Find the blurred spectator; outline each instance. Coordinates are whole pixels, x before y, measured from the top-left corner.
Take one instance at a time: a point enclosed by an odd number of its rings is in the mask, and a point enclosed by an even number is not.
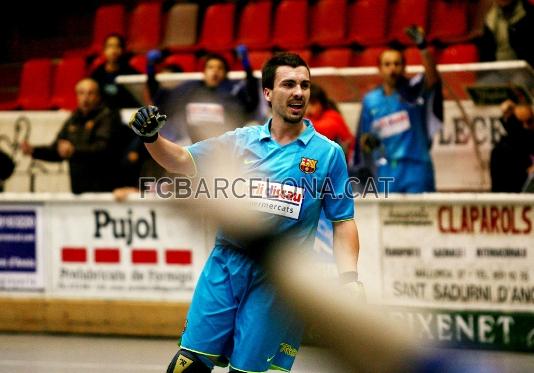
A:
[[[491,153],[490,164],[490,168],[492,184],[492,192],[501,192],[516,193],[520,192],[524,186],[530,172],[534,171],[533,169],[534,145],[534,119],[532,107],[525,104],[516,104],[510,100],[506,100],[501,106],[502,114],[501,121],[507,133],[494,147]]]
[[[185,82],[172,89],[162,89],[155,78],[155,70],[154,65],[159,56],[157,51],[151,51],[148,55],[148,86],[153,102],[164,112],[168,115],[168,122],[161,132],[163,136],[174,142],[182,142],[188,138],[194,143],[207,138],[217,136],[243,125],[257,108],[259,100],[259,87],[257,79],[254,77],[245,48],[240,48],[239,53],[246,75],[246,80],[235,83],[226,78],[230,67],[225,58],[217,54],[206,54],[202,81],[197,80]]]
[[[349,159],[349,153],[352,149],[353,137],[344,119],[340,113],[335,102],[329,98],[324,90],[321,86],[312,83],[309,102],[305,116],[311,120],[316,131],[333,141],[337,142],[342,148],[347,159]]]
[[[423,30],[414,26],[405,31],[413,39],[420,50],[425,73],[409,79],[405,77],[405,58],[399,50],[388,49],[380,54],[378,64],[379,72],[383,80],[381,85],[364,96],[359,123],[354,159],[354,165],[359,166],[363,174],[371,172],[376,177],[393,177],[394,181],[389,186],[389,192],[411,193],[430,192],[435,190],[434,171],[430,153],[432,138],[442,125],[443,113],[443,101],[441,87],[441,80],[431,53],[426,47]],[[377,182],[378,191],[384,192],[385,183]]]
[[[12,158],[6,153],[1,150],[0,151],[0,192],[4,192],[4,182],[11,176],[14,171],[15,167],[15,164]]]
[[[35,147],[24,141],[21,145],[22,152],[36,159],[55,162],[68,161],[69,167],[72,192],[77,194],[85,192],[102,192],[111,191],[116,184],[117,162],[119,149],[115,148],[112,142],[116,132],[122,125],[120,117],[116,111],[112,111],[101,103],[98,83],[92,79],[86,78],[76,84],[76,92],[78,107],[67,120],[51,145]]]
[[[478,41],[479,52],[482,61],[509,60],[514,60],[518,59],[525,60],[532,66],[534,66],[534,48],[532,48],[532,38],[534,34],[534,5],[525,0],[494,0],[493,4],[486,16],[483,35]]]
[[[127,199],[128,195],[138,193],[139,189],[139,177],[154,177],[157,179],[168,175],[164,169],[149,155],[144,144],[138,137],[134,135],[135,139],[129,143],[121,159],[119,169],[124,170],[129,170],[126,172],[122,172],[122,180],[118,183],[118,187],[113,190],[113,194],[116,200],[123,201]],[[125,126],[122,126],[130,132],[128,139],[133,132]]]
[[[91,78],[99,83],[104,103],[111,109],[132,108],[140,106],[138,100],[123,86],[115,83],[116,76],[123,75],[138,74],[140,73],[129,65],[128,61],[128,57],[125,51],[125,40],[120,34],[110,34],[105,40],[103,54],[106,60],[96,68],[91,74]]]

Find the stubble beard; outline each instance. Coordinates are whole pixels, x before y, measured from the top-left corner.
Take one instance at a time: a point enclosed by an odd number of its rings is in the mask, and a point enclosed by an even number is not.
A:
[[[303,119],[304,115],[297,117],[283,117],[284,121],[290,124],[297,124],[301,123],[302,119]]]

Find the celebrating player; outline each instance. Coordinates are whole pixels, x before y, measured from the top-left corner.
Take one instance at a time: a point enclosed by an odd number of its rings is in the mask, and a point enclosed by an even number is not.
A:
[[[430,52],[427,47],[423,31],[415,26],[407,29],[407,33],[415,42],[421,53],[425,73],[408,80],[405,76],[405,61],[401,51],[387,48],[379,57],[379,72],[383,79],[382,85],[365,95],[363,99],[353,163],[358,166],[363,164],[372,170],[377,169],[375,177],[394,177],[394,181],[390,186],[389,192],[413,193],[430,192],[435,191],[434,171],[429,151],[432,141],[432,137],[440,127],[443,119],[443,100],[441,94],[440,77]],[[378,189],[383,192],[385,184],[378,182]]]
[[[256,191],[268,181],[270,188],[258,194],[254,204],[261,212],[261,220],[257,224],[271,223],[272,234],[289,236],[295,246],[312,246],[321,208],[333,223],[335,256],[341,281],[356,292],[363,292],[357,277],[358,235],[354,217],[353,198],[346,192],[348,175],[344,155],[341,147],[315,131],[310,121],[303,119],[310,96],[310,71],[305,61],[295,54],[283,53],[274,56],[267,61],[262,71],[263,96],[272,108],[272,117],[262,126],[245,127],[183,148],[158,135],[158,130],[164,125],[166,117],[158,113],[158,108],[150,106],[139,109],[130,122],[131,127],[146,143],[147,148],[156,161],[171,172],[192,175],[207,169],[219,149],[226,149],[241,160],[243,178],[261,177],[262,181],[255,185]],[[302,328],[300,320],[293,315],[268,281],[263,269],[246,254],[256,250],[226,231],[218,231],[214,248],[200,276],[193,298],[179,349],[166,372],[210,372],[214,366],[230,364],[230,372],[264,372],[271,368],[289,371],[299,347]],[[319,185],[319,194],[303,185]],[[286,180],[294,180],[293,186],[284,185]],[[291,194],[279,191],[291,188]],[[279,192],[270,194],[269,189]]]

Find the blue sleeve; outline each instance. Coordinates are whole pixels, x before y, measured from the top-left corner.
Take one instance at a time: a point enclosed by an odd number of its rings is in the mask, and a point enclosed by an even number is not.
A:
[[[231,131],[215,138],[211,138],[195,143],[185,148],[190,154],[194,162],[195,168],[195,176],[200,176],[212,167],[215,161],[220,160],[223,156],[228,155],[232,152],[236,141],[236,131]]]
[[[363,100],[358,124],[356,134],[354,145],[353,164],[355,166],[361,165],[363,161],[363,158],[361,146],[361,135],[370,131],[372,119],[368,106],[365,99]]]
[[[354,217],[354,201],[352,195],[352,189],[348,179],[348,172],[344,154],[341,148],[336,144],[334,151],[333,158],[330,165],[323,191],[323,207],[326,218],[334,222],[353,219]]]

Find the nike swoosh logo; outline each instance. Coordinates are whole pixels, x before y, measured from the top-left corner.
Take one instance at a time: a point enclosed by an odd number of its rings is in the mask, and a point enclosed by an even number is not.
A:
[[[244,160],[244,164],[250,164],[255,162],[255,160]]]

